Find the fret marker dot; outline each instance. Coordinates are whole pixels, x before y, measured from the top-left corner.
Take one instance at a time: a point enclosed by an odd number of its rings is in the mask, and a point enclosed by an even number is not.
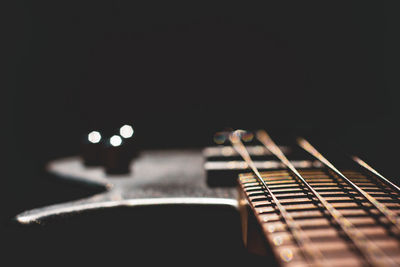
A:
[[[270,225],[269,227],[268,225],[268,230],[271,234],[272,233],[275,231],[275,226],[274,225]]]
[[[276,246],[280,246],[283,242],[283,240],[281,236],[278,236],[274,237],[273,241]]]
[[[291,249],[285,249],[281,251],[280,255],[282,259],[286,262],[288,262],[292,260],[293,258],[293,253]]]

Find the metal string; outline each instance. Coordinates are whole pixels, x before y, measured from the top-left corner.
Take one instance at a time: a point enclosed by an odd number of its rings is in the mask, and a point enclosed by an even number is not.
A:
[[[315,246],[304,232],[299,225],[287,211],[272,192],[262,177],[251,158],[245,146],[241,141],[240,135],[240,131],[234,131],[230,136],[230,140],[232,144],[236,151],[240,154],[261,184],[268,193],[272,199],[279,211],[281,215],[285,221],[295,240],[298,244],[300,249],[303,253],[306,258],[313,264],[319,266],[326,266],[326,261],[320,250]]]
[[[372,173],[381,180],[388,185],[395,191],[399,193],[400,193],[400,188],[382,175],[374,169],[364,161],[358,157],[354,156],[352,156],[352,159],[361,166],[363,167]]]
[[[400,219],[398,215],[377,200],[354,183],[343,174],[336,168],[312,146],[309,142],[302,138],[298,138],[298,142],[301,147],[312,155],[328,167],[338,175],[348,184],[355,190],[360,194],[369,202],[381,213],[388,219],[391,224],[400,231]]]
[[[310,185],[302,176],[290,162],[279,148],[264,130],[257,131],[257,139],[269,150],[290,170],[294,173],[297,178],[306,186],[319,201],[329,213],[333,219],[337,222],[340,227],[370,264],[376,266],[380,266],[384,265],[389,266],[396,266],[396,263],[390,258],[377,246],[372,242],[348,220]]]

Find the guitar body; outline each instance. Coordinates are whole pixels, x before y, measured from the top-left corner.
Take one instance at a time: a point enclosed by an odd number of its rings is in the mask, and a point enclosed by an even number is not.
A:
[[[242,225],[239,209],[237,187],[228,186],[219,187],[208,185],[206,171],[204,167],[206,160],[201,150],[143,151],[131,164],[130,174],[114,175],[107,175],[102,167],[86,167],[79,156],[61,159],[49,162],[47,169],[55,178],[87,186],[102,187],[102,192],[86,198],[39,208],[24,212],[15,217],[18,224],[16,233],[23,233],[15,245],[15,249],[28,253],[35,261],[51,264],[55,258],[72,263],[78,262],[91,264],[114,263],[122,263],[133,260],[144,259],[150,264],[158,262],[160,258],[167,263],[185,263],[187,258],[195,258],[199,261],[213,259],[211,263],[224,262],[254,262],[265,261],[265,256],[261,257],[248,252],[242,241]],[[27,258],[15,259],[23,262]],[[36,246],[39,239],[41,246]]]
[[[171,205],[183,206],[188,205],[237,209],[237,192],[235,188],[229,187],[208,187],[206,180],[206,173],[204,169],[204,159],[200,150],[189,150],[185,151],[145,151],[131,164],[131,173],[120,175],[107,175],[102,167],[85,167],[80,157],[67,158],[48,163],[48,171],[54,174],[59,178],[103,187],[105,192],[85,199],[28,211],[17,216],[17,220],[22,223],[33,223],[50,217],[78,213],[84,211],[120,207],[137,207]]]

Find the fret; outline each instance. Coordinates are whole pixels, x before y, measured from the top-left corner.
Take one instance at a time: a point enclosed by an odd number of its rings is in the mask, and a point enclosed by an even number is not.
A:
[[[345,210],[354,210],[355,208],[359,208],[363,210],[368,210],[370,213],[375,215],[375,216],[379,215],[379,211],[375,209],[370,209],[370,207],[361,207],[357,204],[356,203],[352,204],[348,203],[332,203],[332,206],[337,209],[343,214],[347,213],[346,212]],[[316,210],[320,210],[320,207],[310,204],[298,204],[296,205],[285,205],[285,208],[289,211],[303,211]],[[264,213],[269,211],[269,209],[263,209],[260,208],[260,213]],[[398,210],[393,210],[393,212],[400,215],[400,209],[396,209]],[[255,204],[255,207],[260,207],[265,208],[265,205],[259,205]]]
[[[286,209],[291,210],[296,210],[313,209],[315,205],[315,209],[321,208],[314,203],[317,201],[291,201],[289,200],[287,201],[282,202],[282,204]],[[368,203],[362,203],[363,205],[353,202],[342,202],[338,201],[333,202],[332,200],[331,205],[336,209],[350,209],[355,207],[359,207],[365,209],[372,207],[372,205]],[[393,209],[400,209],[400,207],[398,203],[388,203],[388,205],[387,206]],[[265,205],[257,205],[257,203],[254,204],[258,207],[262,206],[264,207]],[[269,204],[273,206],[272,202]]]
[[[332,238],[326,239],[312,239],[313,243],[317,246],[321,247],[321,249],[324,254],[335,253],[339,253],[344,256],[348,252],[352,250],[351,245],[343,239],[337,236]],[[291,235],[282,233],[277,233],[269,235],[268,239],[272,243],[277,247],[289,247],[293,250],[296,250],[296,245],[293,240]],[[393,238],[391,239],[386,238],[384,239],[378,239],[374,240],[375,244],[381,249],[385,250],[389,255],[395,255],[399,252],[400,248],[397,240]],[[354,252],[349,252],[355,257],[357,257]]]
[[[270,187],[273,193],[277,193],[281,192],[285,193],[289,193],[297,191],[302,191],[304,190],[302,186],[297,184],[285,184],[283,185],[271,185]],[[322,185],[317,187],[314,189],[320,193],[320,194],[324,194],[324,192],[328,194],[330,193],[334,194],[336,192],[341,192],[344,190],[342,189],[347,189],[351,190],[351,188],[344,188],[337,186],[322,186]],[[369,188],[364,188],[366,192],[367,191],[376,194],[381,194],[379,193],[385,194],[385,192],[383,191],[379,192],[380,188],[376,187],[371,187]],[[258,182],[252,182],[245,186],[251,190],[259,190],[259,184],[256,183]],[[354,195],[359,195],[354,191],[349,191]]]
[[[345,192],[341,191],[333,192],[328,191],[324,191],[320,192],[320,195],[326,197],[324,198],[330,202],[343,202],[347,200],[350,202],[354,202],[354,198],[358,198],[357,200],[363,203],[367,202],[366,200],[361,198],[354,192]],[[276,197],[279,199],[295,199],[309,197],[305,192],[298,192],[282,191],[280,192],[275,192]],[[389,195],[385,192],[375,192],[370,195],[376,196],[376,199],[380,200],[385,203],[397,203],[398,201],[394,199]],[[260,190],[257,186],[256,188],[246,188],[246,192],[249,192],[249,196],[251,197],[264,196],[264,192]],[[302,191],[301,189],[297,191]]]
[[[333,227],[329,228],[323,229],[308,229],[304,230],[308,237],[309,236],[313,241],[313,239],[320,238],[339,237],[340,236],[340,232],[336,229]],[[360,229],[360,230],[363,234],[369,238],[374,240],[378,238],[382,239],[384,238],[388,238],[387,229],[381,226],[373,225],[375,226],[369,226],[361,228]]]
[[[325,221],[324,218],[319,218],[317,219],[304,220],[300,219],[296,220],[296,224],[297,222],[302,227],[303,231],[308,231],[306,230],[312,231],[320,229],[324,229],[327,230],[334,226],[328,222],[330,221]],[[385,232],[387,238],[389,238],[386,227],[378,228],[377,229],[376,224],[372,223],[368,223],[356,222],[360,232],[364,234],[367,233],[373,232],[374,234],[381,233]],[[266,232],[271,233],[284,231],[288,231],[287,225],[280,221],[273,221],[271,222],[265,223],[262,225]],[[310,233],[306,233],[307,236]],[[354,219],[350,221],[355,221]]]
[[[320,216],[313,217],[309,216],[305,218],[303,217],[296,217],[297,221],[297,222],[303,229],[307,229],[307,227],[316,227],[323,228],[331,226],[331,221],[328,219],[322,214],[320,214]],[[374,218],[368,217],[347,217],[347,218],[350,222],[351,223],[356,226],[372,226],[376,224],[376,222]],[[275,220],[272,220],[269,216],[268,218],[268,222],[273,222],[280,221],[280,218]],[[265,219],[262,220],[265,221]]]
[[[332,238],[326,239],[311,239],[317,246],[322,247],[322,251],[325,253],[330,253],[339,251],[343,256],[347,251],[351,250],[351,245],[343,239],[337,236]],[[283,247],[291,246],[294,250],[296,245],[291,236],[292,235],[280,233],[272,234],[267,238],[276,246]],[[387,251],[394,252],[394,251],[398,252],[399,248],[397,240],[393,239],[392,240],[384,239],[374,240],[378,247]],[[354,256],[356,256],[355,253],[350,253]]]
[[[299,211],[289,212],[293,218],[298,220],[299,224],[305,226],[309,223],[309,226],[315,226],[315,228],[311,227],[311,229],[328,228],[327,227],[331,226],[331,225],[324,215],[320,210],[309,210],[305,211]],[[350,213],[346,213],[348,220],[354,224],[364,228],[360,228],[361,232],[364,229],[368,232],[371,227],[375,227],[377,225],[373,218],[369,217],[364,213],[362,213],[362,210],[351,210]],[[280,218],[279,214],[271,210],[271,213],[265,214],[260,214],[259,217],[262,222],[280,222],[281,218]],[[363,215],[363,217],[355,216],[353,215],[358,213]],[[304,230],[310,229],[310,228],[305,227]]]

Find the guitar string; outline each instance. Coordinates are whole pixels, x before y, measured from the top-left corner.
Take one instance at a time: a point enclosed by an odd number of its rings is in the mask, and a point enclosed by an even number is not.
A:
[[[245,146],[241,141],[237,130],[231,133],[229,139],[235,150],[239,153],[246,163],[251,169],[260,183],[268,193],[281,214],[299,247],[306,259],[318,266],[327,266],[326,261],[323,255],[319,249],[315,246],[304,232],[299,225],[287,211],[277,198],[272,192],[262,177],[254,163],[251,158]]]
[[[312,193],[319,201],[329,213],[331,216],[338,224],[343,231],[349,238],[356,247],[367,260],[371,264],[378,266],[382,266],[382,264],[393,265],[397,264],[390,258],[377,246],[372,242],[348,220],[310,185],[302,176],[286,157],[280,149],[264,130],[259,130],[256,135],[258,140],[285,165],[288,169],[292,171],[295,175]]]
[[[360,158],[356,156],[352,156],[352,159],[361,166],[368,170],[368,171],[372,173],[381,180],[388,185],[395,191],[399,193],[400,193],[400,188],[382,175],[377,171]]]
[[[331,163],[306,140],[303,138],[298,138],[298,144],[305,150],[312,155],[321,162],[328,167],[338,175],[348,184],[361,195],[377,209],[380,213],[384,215],[395,228],[400,232],[400,218],[391,210],[377,200],[354,183],[343,174]]]

